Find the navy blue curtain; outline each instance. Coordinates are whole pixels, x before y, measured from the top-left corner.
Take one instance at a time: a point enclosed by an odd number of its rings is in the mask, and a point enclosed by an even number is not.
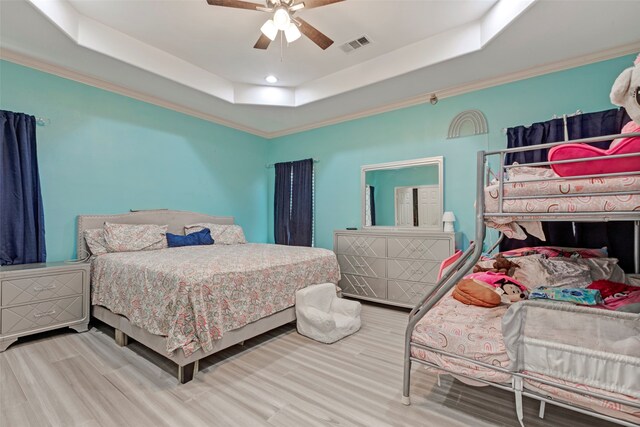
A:
[[[374,186],[369,186],[370,195],[370,211],[371,225],[374,226],[376,225],[375,204],[375,190]]]
[[[312,210],[313,204],[313,159],[306,159],[292,162],[292,204],[290,231],[290,240],[289,244],[295,246],[306,246],[310,247],[312,244],[312,226],[313,214]]]
[[[609,255],[620,259],[620,266],[627,271],[632,271],[634,249],[632,240],[623,237],[633,235],[633,222],[587,223],[575,223],[575,232],[573,222],[543,222],[543,228],[547,241],[543,242],[531,235],[525,241],[505,238],[500,245],[500,250],[508,250],[522,247],[543,245],[566,246],[574,246],[592,248],[607,246],[609,250]],[[567,118],[568,139],[579,139],[619,133],[623,127],[630,119],[625,110],[622,108],[582,114]],[[564,123],[562,118],[540,123],[535,123],[529,127],[521,126],[507,129],[507,148],[530,146],[560,141],[564,140]],[[520,153],[513,153],[507,156],[506,163],[511,165],[514,161],[522,164],[547,161],[547,150],[536,150]],[[592,145],[607,149],[610,140]]]
[[[276,174],[274,202],[274,233],[275,243],[296,246],[312,246],[313,198],[313,159],[299,160],[301,161],[279,163],[275,164]]]
[[[290,235],[289,226],[290,222],[291,212],[290,208],[291,204],[291,176],[292,166],[290,161],[285,163],[279,163],[275,164],[275,172],[274,217],[274,232],[275,244],[289,245]]]
[[[37,159],[36,134],[35,128],[36,124],[35,117],[29,115],[0,110],[0,265],[5,265],[46,262],[44,218]]]

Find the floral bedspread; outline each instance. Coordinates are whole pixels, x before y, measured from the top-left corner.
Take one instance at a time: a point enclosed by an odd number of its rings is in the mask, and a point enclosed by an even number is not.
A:
[[[207,352],[212,349],[214,340],[220,339],[226,331],[233,330],[294,305],[296,291],[309,285],[329,282],[337,284],[341,275],[334,252],[325,249],[263,244],[240,244],[182,247],[148,251],[111,253],[97,256],[91,264],[92,304],[106,307],[113,312],[127,317],[131,323],[157,335],[168,336],[167,349],[169,353],[181,347],[187,357],[200,348]]]
[[[503,200],[503,213],[563,213],[586,212],[640,211],[640,195],[613,195],[608,193],[635,191],[640,191],[640,176],[627,176],[577,179],[573,180],[553,180],[530,182],[504,182],[504,197],[533,196],[539,196],[535,198],[513,199]],[[487,225],[504,233],[509,238],[526,239],[523,228],[530,234],[545,240],[541,225],[537,221],[521,222],[516,222],[514,217],[498,217],[488,216],[486,220]],[[494,184],[485,188],[485,211],[491,213],[499,211],[499,184]],[[550,195],[565,195],[565,197],[553,198],[544,198]],[[529,179],[540,178],[540,176],[532,175]],[[527,179],[525,174],[516,179]],[[601,195],[586,195],[591,194],[603,193]]]
[[[493,308],[479,307],[471,305],[466,305],[454,299],[450,291],[418,322],[412,334],[412,341],[489,364],[507,369],[512,368],[512,363],[507,353],[502,334],[501,321],[509,306],[502,304]],[[430,362],[458,373],[472,377],[502,383],[512,380],[509,374],[487,369],[469,362],[462,360],[413,347],[411,352],[414,357]]]

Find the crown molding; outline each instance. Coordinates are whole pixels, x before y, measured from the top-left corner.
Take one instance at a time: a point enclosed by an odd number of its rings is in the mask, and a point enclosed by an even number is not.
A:
[[[432,95],[436,93],[439,100],[497,86],[582,66],[615,58],[640,52],[640,42],[629,44],[590,54],[551,63],[521,71],[507,74],[494,78],[479,80],[468,84],[447,88],[426,93],[400,101],[336,118],[301,126],[289,128],[281,131],[273,132],[268,132],[266,138],[271,139],[311,130],[344,122],[358,119],[412,106],[428,103]]]
[[[231,121],[178,104],[119,85],[85,74],[74,71],[64,67],[40,60],[5,48],[0,48],[0,59],[5,60],[21,65],[91,86],[164,108],[188,115],[264,138],[269,138],[268,133],[263,131]]]
[[[432,94],[437,94],[438,98],[442,99],[526,79],[581,66],[635,53],[640,52],[640,41],[599,52],[552,63],[489,79],[481,80],[467,84],[434,91],[426,93],[400,101],[342,116],[306,125],[288,128],[280,131],[266,132],[193,109],[150,95],[145,94],[104,80],[70,70],[64,67],[39,60],[5,48],[0,48],[0,58],[12,62],[108,91],[174,111],[261,137],[267,139],[272,139],[358,119],[412,106],[428,103]]]

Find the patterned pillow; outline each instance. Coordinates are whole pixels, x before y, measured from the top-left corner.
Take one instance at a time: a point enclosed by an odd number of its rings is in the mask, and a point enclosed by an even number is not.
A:
[[[188,234],[200,231],[205,228],[209,228],[211,232],[211,236],[214,240],[215,244],[223,245],[240,244],[245,244],[246,240],[241,226],[237,225],[225,225],[209,223],[197,223],[199,224],[185,225],[185,234]]]
[[[103,230],[108,252],[122,252],[148,250],[153,250],[167,248],[166,232],[168,227],[167,225],[139,224],[134,225],[126,224],[118,224],[105,222]]]
[[[570,288],[585,288],[593,281],[591,275],[589,266],[577,262],[577,260],[564,258],[549,258],[540,260],[549,274],[550,282],[545,287]]]
[[[89,229],[84,231],[85,241],[92,255],[96,256],[108,253],[107,244],[104,237],[103,229]]]
[[[549,246],[539,246],[535,247],[528,247],[516,249],[500,253],[506,257],[514,257],[531,255],[536,254],[541,254],[551,258],[561,257],[568,258],[591,258],[608,257],[608,251],[606,247],[598,249],[577,248],[573,248]]]

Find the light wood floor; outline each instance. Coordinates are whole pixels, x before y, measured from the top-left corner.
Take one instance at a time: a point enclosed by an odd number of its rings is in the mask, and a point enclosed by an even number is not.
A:
[[[206,359],[194,381],[182,386],[177,385],[173,365],[134,342],[126,348],[117,347],[113,339],[113,330],[101,324],[84,333],[62,331],[15,344],[0,356],[0,427],[38,426],[296,426],[357,425],[374,426],[517,426],[512,394],[488,387],[469,387],[446,376],[438,388],[435,377],[419,367],[414,369],[411,407],[403,406],[400,401],[402,380],[403,336],[407,312],[373,305],[363,305],[363,328],[356,334],[332,345],[319,344],[297,334],[294,326],[288,325]],[[537,418],[537,403],[526,399],[525,426],[608,426],[612,425],[587,416],[548,405],[545,421]]]

